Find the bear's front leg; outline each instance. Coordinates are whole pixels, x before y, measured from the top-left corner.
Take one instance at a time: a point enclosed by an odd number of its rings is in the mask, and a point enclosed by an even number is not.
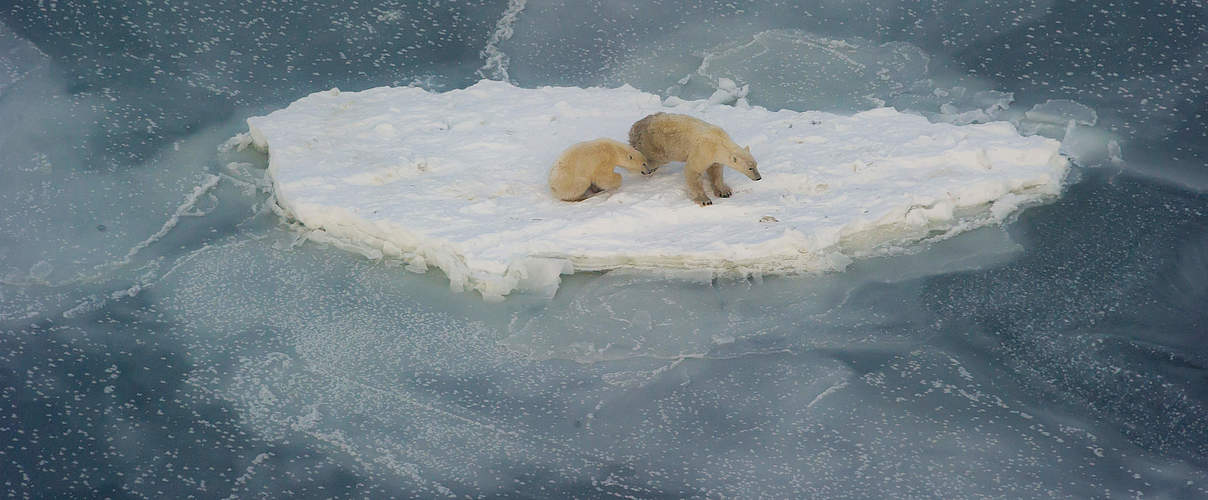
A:
[[[732,191],[730,187],[723,182],[723,174],[724,170],[722,165],[718,163],[714,163],[707,169],[707,173],[712,189],[716,195],[723,198],[727,198],[732,195]]]
[[[701,178],[702,171],[692,168],[692,165],[688,165],[684,169],[687,187],[690,198],[701,206],[708,206],[712,204],[712,200],[707,196],[703,188]]]

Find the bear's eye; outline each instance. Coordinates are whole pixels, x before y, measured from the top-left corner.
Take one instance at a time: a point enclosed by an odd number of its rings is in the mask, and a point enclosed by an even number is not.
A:
[[[630,155],[627,157],[631,160],[633,159],[632,155]]]

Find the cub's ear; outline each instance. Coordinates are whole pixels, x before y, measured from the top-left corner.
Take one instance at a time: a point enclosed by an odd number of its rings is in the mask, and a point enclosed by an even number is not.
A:
[[[749,153],[750,151],[749,145],[748,145],[743,148]]]

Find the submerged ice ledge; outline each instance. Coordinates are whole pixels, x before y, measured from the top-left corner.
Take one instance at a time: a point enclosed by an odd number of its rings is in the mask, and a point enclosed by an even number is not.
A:
[[[666,99],[625,86],[616,89],[560,87],[525,89],[486,79],[466,89],[434,94],[414,87],[372,89],[360,92],[325,91],[313,94],[269,115],[247,119],[253,144],[269,153],[268,175],[279,208],[312,230],[311,235],[371,256],[404,259],[411,270],[442,269],[456,290],[472,289],[493,300],[519,289],[552,294],[564,273],[622,268],[699,272],[712,275],[780,274],[844,269],[851,259],[894,252],[918,243],[1004,220],[1022,207],[1058,196],[1068,166],[1055,140],[1022,136],[1008,122],[957,126],[883,108],[848,116]],[[560,151],[574,143],[604,136],[624,141],[632,122],[657,111],[691,114],[725,128],[738,144],[750,146],[764,178],[756,183],[728,170],[733,197],[703,208],[687,199],[680,164],[667,165],[649,179],[625,173],[622,188],[576,203],[559,201],[550,194],[545,177]]]

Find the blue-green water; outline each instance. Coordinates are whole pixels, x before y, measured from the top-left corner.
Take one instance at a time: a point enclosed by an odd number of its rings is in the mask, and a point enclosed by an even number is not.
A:
[[[97,2],[41,0],[13,2],[0,9],[0,467],[1,490],[18,497],[742,497],[1204,497],[1208,495],[1208,126],[1208,9],[1203,2],[708,2],[685,6],[675,2]],[[436,91],[465,87],[482,76],[510,79],[520,85],[631,85],[667,96],[708,97],[722,76],[748,86],[752,105],[847,112],[883,104],[958,123],[978,114],[1023,123],[1026,111],[1057,111],[1063,120],[1027,131],[1064,139],[1077,171],[1060,200],[1029,209],[1005,227],[980,230],[902,256],[865,260],[833,275],[704,281],[623,273],[583,273],[566,278],[553,300],[519,296],[495,305],[451,290],[438,270],[422,275],[307,240],[268,207],[261,153],[218,150],[227,139],[247,129],[242,121],[319,90],[414,84]]]

